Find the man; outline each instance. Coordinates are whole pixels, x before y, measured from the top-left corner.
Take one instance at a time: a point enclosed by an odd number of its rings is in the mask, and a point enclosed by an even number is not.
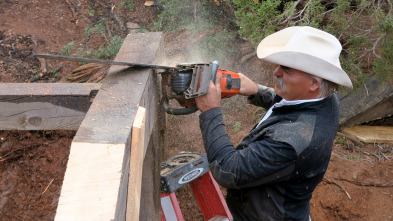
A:
[[[200,116],[200,125],[207,154],[213,176],[220,185],[227,188],[227,204],[235,220],[309,220],[310,207],[309,203],[313,191],[325,174],[330,158],[333,143],[338,127],[339,104],[335,92],[339,84],[351,88],[352,84],[347,74],[341,69],[339,58],[341,51],[341,45],[335,37],[323,31],[310,27],[290,27],[275,33],[262,40],[257,49],[257,56],[261,59],[278,65],[273,74],[276,81],[273,89],[255,83],[241,73],[241,85],[240,94],[247,96],[250,103],[269,109],[266,114],[235,149],[232,145],[225,129],[221,108],[220,89],[211,82],[208,94],[196,99],[197,108],[202,112]]]

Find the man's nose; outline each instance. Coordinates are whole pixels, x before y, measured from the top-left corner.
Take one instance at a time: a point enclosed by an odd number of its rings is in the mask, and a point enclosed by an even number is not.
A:
[[[281,67],[279,66],[274,70],[273,74],[274,76],[281,77],[283,76],[283,71]]]

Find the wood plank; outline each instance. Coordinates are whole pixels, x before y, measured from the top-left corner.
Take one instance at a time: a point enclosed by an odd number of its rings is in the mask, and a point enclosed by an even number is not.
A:
[[[339,121],[341,127],[348,127],[359,124],[379,119],[393,115],[393,86],[388,82],[382,82],[370,77],[364,87],[361,87],[354,91],[349,92],[349,94],[340,94],[340,112]]]
[[[143,165],[145,155],[147,147],[145,144],[145,129],[146,113],[146,109],[142,107],[139,107],[135,118],[132,130],[131,153],[130,164],[129,181],[128,186],[128,190],[127,211],[126,220],[138,221],[140,214],[141,189]]]
[[[100,87],[100,84],[86,83],[85,84],[75,83],[0,83],[0,130],[55,130],[59,129],[64,130],[77,130],[83,119]]]
[[[160,83],[158,81],[159,77],[155,75],[152,75],[153,79],[149,80],[149,83],[146,88],[142,100],[141,105],[146,108],[146,133],[152,135],[148,140],[145,136],[145,144],[147,144],[147,148],[144,154],[142,185],[141,191],[143,194],[140,204],[140,214],[139,221],[161,220],[160,182],[160,164],[162,161],[162,150],[166,148],[163,142],[166,137],[161,137],[161,133],[165,130],[166,127],[162,119],[165,119],[166,113],[162,107],[162,102],[160,105],[158,97],[159,93],[158,91]]]
[[[156,110],[156,89],[151,87],[154,73],[152,69],[143,69],[135,70],[113,65],[108,74],[74,138],[71,148],[71,153],[67,167],[55,220],[126,220],[127,195],[129,176],[131,137],[132,126],[139,107],[150,106],[146,107],[146,123],[145,144],[151,137],[151,132],[154,125],[156,114],[149,109]],[[138,33],[127,36],[115,60],[128,62],[153,64],[161,37],[161,33]],[[87,160],[83,156],[94,150],[95,147],[99,153],[91,157],[87,156]],[[83,182],[74,182],[80,178]],[[81,166],[88,161],[88,166]],[[84,179],[84,177],[91,177],[91,179]],[[98,199],[100,203],[95,203]],[[89,148],[89,151],[83,149]]]
[[[72,142],[67,169],[61,192],[55,220],[62,220],[66,221],[73,220],[121,220],[116,217],[116,207],[119,194],[120,181],[124,178],[123,170],[128,169],[125,163],[123,163],[125,154],[129,154],[129,148],[124,144],[88,143],[76,142]]]
[[[366,143],[393,143],[393,127],[381,126],[351,126],[353,127],[349,127],[343,128],[342,132],[356,137],[360,140]]]
[[[153,73],[152,69],[145,69],[133,70],[126,67],[118,66],[112,66],[109,71],[107,76],[100,90],[95,99],[90,108],[89,113],[85,118],[76,134],[75,141],[82,141],[95,142],[100,141],[105,143],[110,142],[123,143],[127,140],[131,130],[132,122],[137,110],[137,105],[141,100],[141,96],[145,90],[145,86]],[[136,34],[128,35],[124,42],[122,47],[115,59],[117,61],[123,61],[136,63],[153,64],[155,56],[158,49],[161,33],[138,33]],[[126,121],[129,127],[123,126]]]
[[[141,193],[143,193],[140,204],[140,214],[139,221],[143,221],[160,220],[161,218],[160,184],[160,163],[163,162],[159,160],[161,155],[160,151],[165,148],[164,146],[159,144],[157,138],[159,138],[157,129],[162,125],[157,125],[151,139],[149,141],[148,147],[145,155],[143,167],[142,182]]]

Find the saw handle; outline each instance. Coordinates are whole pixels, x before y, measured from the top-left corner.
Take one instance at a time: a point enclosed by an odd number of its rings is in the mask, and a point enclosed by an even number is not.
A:
[[[228,98],[238,94],[240,90],[241,84],[241,82],[239,74],[237,73],[222,69],[218,69],[218,70],[217,74],[221,76],[220,80],[221,96],[222,99]]]

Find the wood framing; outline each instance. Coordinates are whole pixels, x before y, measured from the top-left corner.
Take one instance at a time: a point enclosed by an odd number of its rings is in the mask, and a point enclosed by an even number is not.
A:
[[[77,132],[72,143],[69,158],[56,214],[55,220],[126,220],[154,220],[160,220],[159,193],[159,173],[157,173],[159,167],[157,126],[158,98],[155,72],[151,69],[142,69],[134,70],[119,66],[112,66],[107,76]],[[120,61],[149,64],[154,63],[156,53],[158,49],[162,33],[139,33],[127,36],[115,60]],[[140,216],[134,213],[138,206],[140,211],[149,211],[149,215],[142,212]],[[133,198],[133,194],[140,196],[141,191],[145,192],[143,199]],[[127,206],[127,190],[132,190],[133,192],[128,199],[129,205]],[[143,166],[143,168],[134,168],[130,171],[130,165],[137,167]],[[142,152],[145,157],[139,157]],[[128,206],[130,212],[126,211]]]
[[[86,84],[72,83],[39,83],[34,84],[20,83],[0,83],[0,130],[55,130],[59,129],[66,130],[77,130],[79,127],[94,98],[100,87],[100,84],[84,83]]]

